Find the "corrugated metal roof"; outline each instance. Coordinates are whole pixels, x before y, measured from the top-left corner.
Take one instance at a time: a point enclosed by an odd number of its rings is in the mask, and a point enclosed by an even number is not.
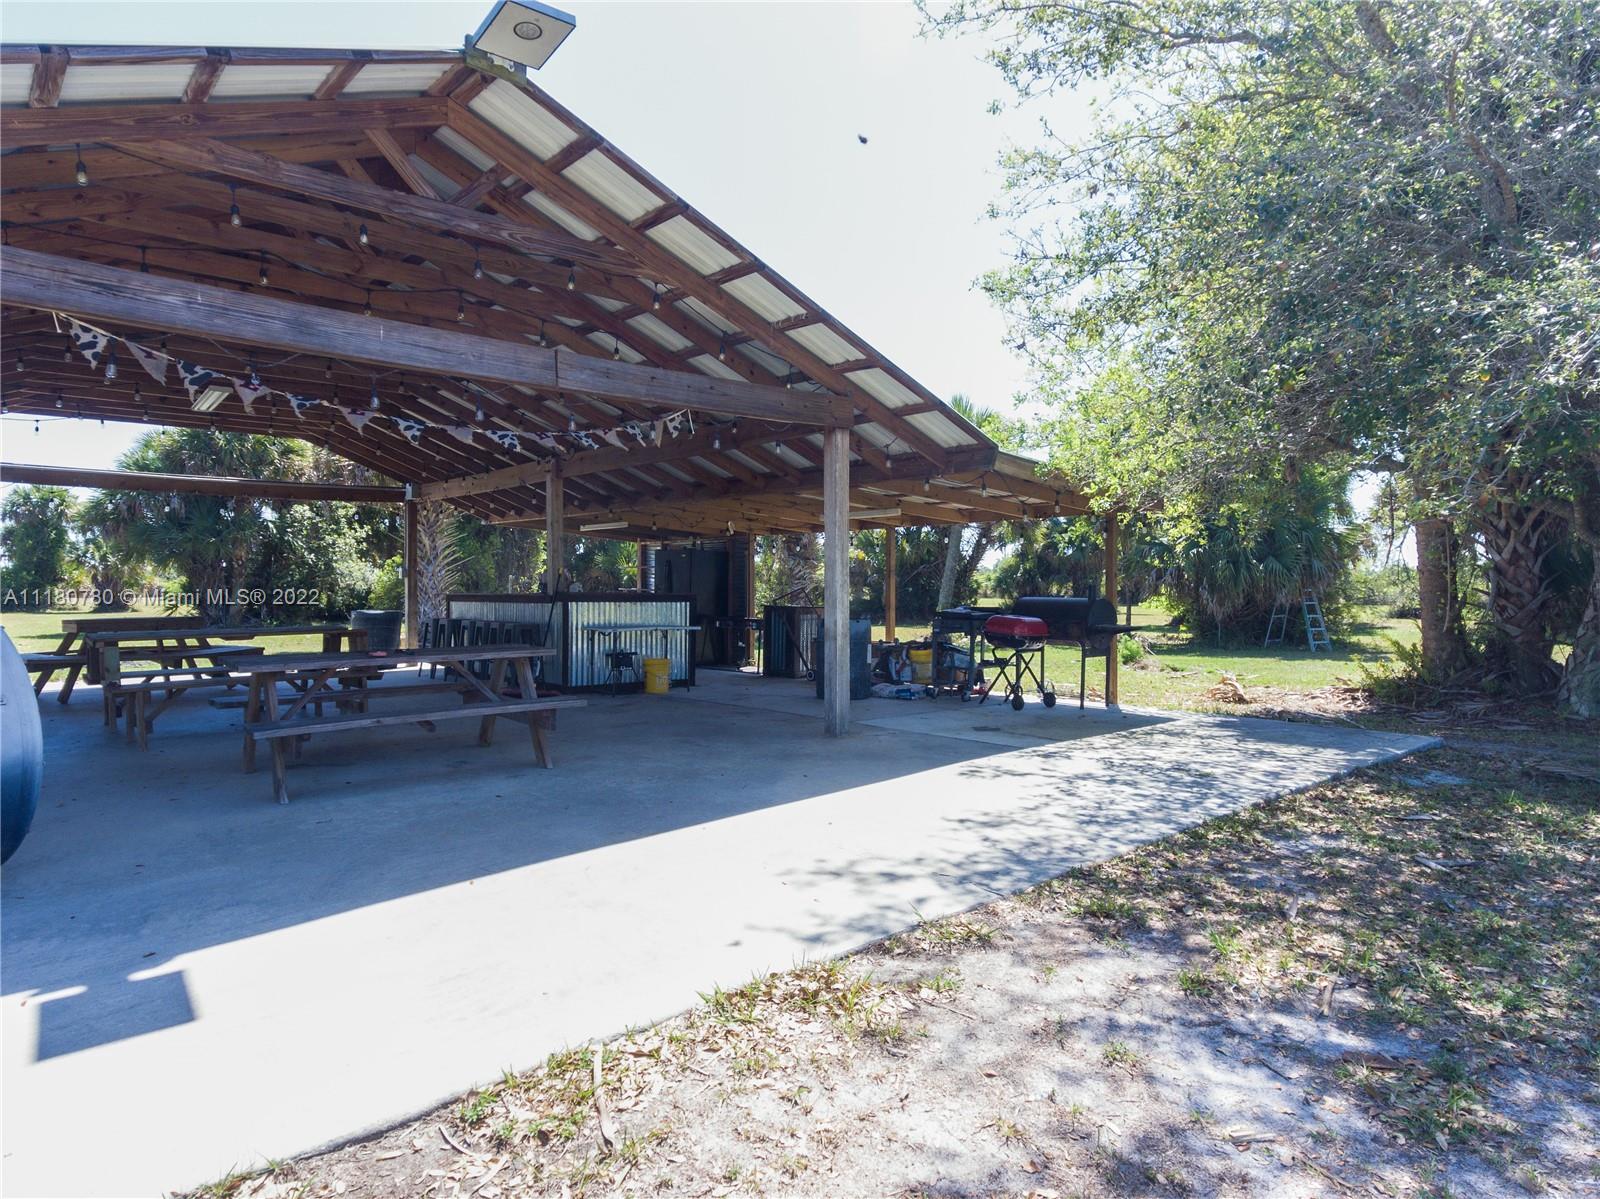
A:
[[[686,297],[675,304],[689,316],[705,327],[714,331],[723,333],[735,331],[737,327],[709,309],[700,301],[692,297]]]
[[[442,126],[433,133],[433,138],[472,166],[477,171],[484,171],[495,162],[492,156],[488,155],[448,126]]]
[[[681,215],[677,216],[647,231],[647,236],[704,275],[735,265],[741,259]]]
[[[300,65],[245,65],[233,64],[224,68],[218,77],[211,93],[211,100],[309,98],[330,72],[332,64]]]
[[[880,368],[872,368],[851,373],[846,377],[889,407],[898,408],[922,404],[922,399]]]
[[[652,340],[674,353],[693,344],[688,339],[654,316],[647,313],[632,318],[626,323],[638,329]]]
[[[829,364],[836,365],[842,362],[853,361],[862,357],[862,351],[841,337],[825,324],[813,324],[789,331],[788,336]]]
[[[60,100],[61,104],[113,100],[177,100],[181,98],[194,69],[193,63],[69,65],[64,75]]]
[[[437,63],[408,64],[402,63],[376,63],[365,66],[345,87],[342,94],[347,96],[380,94],[409,95],[420,94],[443,74],[444,69]]]
[[[635,220],[661,206],[664,200],[632,176],[602,151],[597,149],[582,157],[563,172],[563,176],[627,221]]]
[[[597,230],[540,192],[529,192],[523,198],[524,202],[537,211],[547,216],[567,231],[575,236],[591,241],[600,239],[601,235]]]
[[[743,378],[737,372],[715,357],[708,354],[702,354],[689,360],[690,365],[694,366],[705,374],[726,379],[738,379]]]
[[[723,289],[769,321],[777,321],[804,314],[804,308],[760,274],[752,274],[723,284]]]
[[[0,104],[26,104],[29,97],[34,67],[30,64],[9,63],[0,65]]]
[[[920,413],[906,418],[908,422],[933,439],[943,448],[952,448],[981,444],[939,413]]]
[[[469,109],[503,132],[542,160],[557,152],[576,138],[577,134],[530,97],[505,80],[497,80],[470,102]]]

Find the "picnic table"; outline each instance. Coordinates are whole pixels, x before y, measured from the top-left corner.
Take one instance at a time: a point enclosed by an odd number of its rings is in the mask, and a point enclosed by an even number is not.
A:
[[[39,670],[39,676],[34,685],[35,694],[40,694],[56,670],[67,670],[67,675],[57,698],[61,704],[67,703],[80,674],[91,667],[92,660],[85,639],[92,634],[124,628],[136,627],[141,630],[156,630],[195,629],[205,624],[201,616],[147,615],[68,617],[62,620],[62,638],[56,649],[49,654],[24,654],[24,660],[30,671]],[[87,681],[98,682],[98,675],[91,671]]]
[[[237,670],[250,680],[244,727],[243,765],[245,772],[254,772],[257,742],[266,740],[271,747],[275,799],[287,804],[286,771],[288,754],[298,755],[300,744],[314,734],[414,723],[432,731],[435,722],[462,718],[479,719],[479,746],[490,746],[496,718],[512,718],[528,724],[537,761],[547,769],[553,765],[547,735],[558,707],[583,706],[586,700],[572,696],[539,694],[533,668],[534,659],[555,656],[554,648],[506,644],[471,647],[268,655],[241,661]],[[431,665],[444,669],[444,681],[368,688],[368,682],[403,665]],[[432,705],[421,711],[373,713],[372,702],[411,695],[459,695],[460,707]],[[488,679],[481,679],[470,670],[471,663],[488,663]],[[294,690],[285,707],[279,688],[286,683]],[[508,676],[515,676],[516,696],[507,695]],[[321,706],[332,704],[337,715],[320,715]]]
[[[101,684],[105,724],[114,727],[120,707],[127,719],[127,738],[145,748],[153,721],[189,690],[239,686],[243,680],[229,674],[227,663],[263,655],[263,646],[233,644],[268,637],[321,635],[324,652],[338,652],[346,641],[351,652],[366,650],[367,631],[333,623],[294,625],[207,625],[200,623],[170,628],[139,621],[123,621],[121,626],[86,633],[88,679]],[[147,662],[153,665],[124,670],[124,662]],[[165,693],[158,702],[153,699],[156,692]]]

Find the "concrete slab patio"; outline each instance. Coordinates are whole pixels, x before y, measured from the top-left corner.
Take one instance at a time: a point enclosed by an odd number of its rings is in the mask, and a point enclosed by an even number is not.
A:
[[[375,730],[313,741],[290,773],[291,805],[273,805],[268,774],[239,774],[239,715],[187,702],[164,717],[146,754],[104,731],[93,688],[65,708],[45,702],[46,791],[33,831],[3,875],[4,1192],[9,1195],[151,1195],[388,1124],[556,1049],[673,1014],[713,986],[855,947],[927,917],[950,913],[1267,798],[1431,745],[1429,739],[1267,721],[1161,713],[872,700],[852,705],[856,728],[843,742],[822,738],[818,704],[804,685],[708,673],[694,692],[608,699],[560,716],[553,772],[534,769],[526,737],[506,729],[491,749],[478,749],[467,726]]]

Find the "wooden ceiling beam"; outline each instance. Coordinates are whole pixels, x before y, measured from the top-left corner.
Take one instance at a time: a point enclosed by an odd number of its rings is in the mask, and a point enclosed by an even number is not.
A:
[[[31,81],[28,102],[31,109],[54,109],[58,103],[68,61],[66,49],[52,46],[44,51],[34,69]]]
[[[530,254],[542,255],[610,271],[638,269],[630,257],[569,235],[540,233],[499,216],[458,208],[430,196],[411,195],[367,184],[207,138],[156,140],[122,148],[133,154],[161,162],[180,171],[214,173],[329,201],[424,227],[448,229],[460,236],[477,237]],[[369,139],[380,126],[364,126]]]
[[[367,129],[366,136],[404,183],[415,195],[436,201],[441,199],[438,193],[410,160],[405,150],[391,133],[381,129]]]
[[[29,484],[230,496],[247,496],[308,502],[337,501],[356,503],[398,503],[406,498],[404,488],[358,485],[248,479],[218,476],[198,476],[41,465],[6,462],[0,464],[0,482]]]
[[[91,319],[123,321],[140,327],[176,330],[233,341],[482,380],[737,416],[820,425],[849,422],[848,401],[608,360],[413,325],[406,325],[197,284],[186,284],[15,247],[3,247],[0,256],[6,271],[7,301],[27,307],[72,311]]]
[[[105,105],[71,105],[65,108],[9,108],[0,110],[0,145],[9,150],[19,146],[105,142],[136,143],[184,138],[204,139],[347,132],[367,128],[434,128],[441,124],[448,99],[425,96],[412,99],[309,101],[237,101],[224,104],[201,103]]]
[[[363,69],[367,64],[365,59],[360,58],[347,61],[334,66],[313,92],[312,97],[314,101],[328,101],[338,98]]]
[[[447,110],[447,122],[458,134],[594,226],[625,251],[635,256],[649,273],[682,289],[818,382],[844,395],[934,464],[943,464],[947,452],[921,430],[894,416],[894,412],[791,339],[771,331],[767,321],[725,291],[711,283],[602,205],[561,175],[547,170],[542,162],[501,131],[452,100]]]
[[[229,60],[225,52],[209,53],[195,65],[186,84],[181,101],[186,104],[202,104],[208,100],[222,72]]]

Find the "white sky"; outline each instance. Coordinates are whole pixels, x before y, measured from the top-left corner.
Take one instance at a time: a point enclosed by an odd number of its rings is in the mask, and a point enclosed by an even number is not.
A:
[[[1006,94],[996,71],[977,60],[982,47],[969,40],[921,39],[917,11],[903,4],[566,4],[579,26],[535,80],[560,101],[939,396],[965,393],[981,406],[1005,408],[1025,384],[1025,369],[1005,346],[1002,320],[973,282],[1007,253],[1001,228],[982,215],[1000,188],[996,159],[1007,137],[1030,142],[1041,114],[1065,132],[1077,126],[1081,108],[1070,96],[1020,114],[989,115],[990,102]],[[456,47],[490,9],[488,0],[458,3],[332,2],[9,0],[0,5],[0,37],[9,42],[378,48]],[[13,461],[109,467],[143,427],[62,420],[5,419],[3,455]]]

